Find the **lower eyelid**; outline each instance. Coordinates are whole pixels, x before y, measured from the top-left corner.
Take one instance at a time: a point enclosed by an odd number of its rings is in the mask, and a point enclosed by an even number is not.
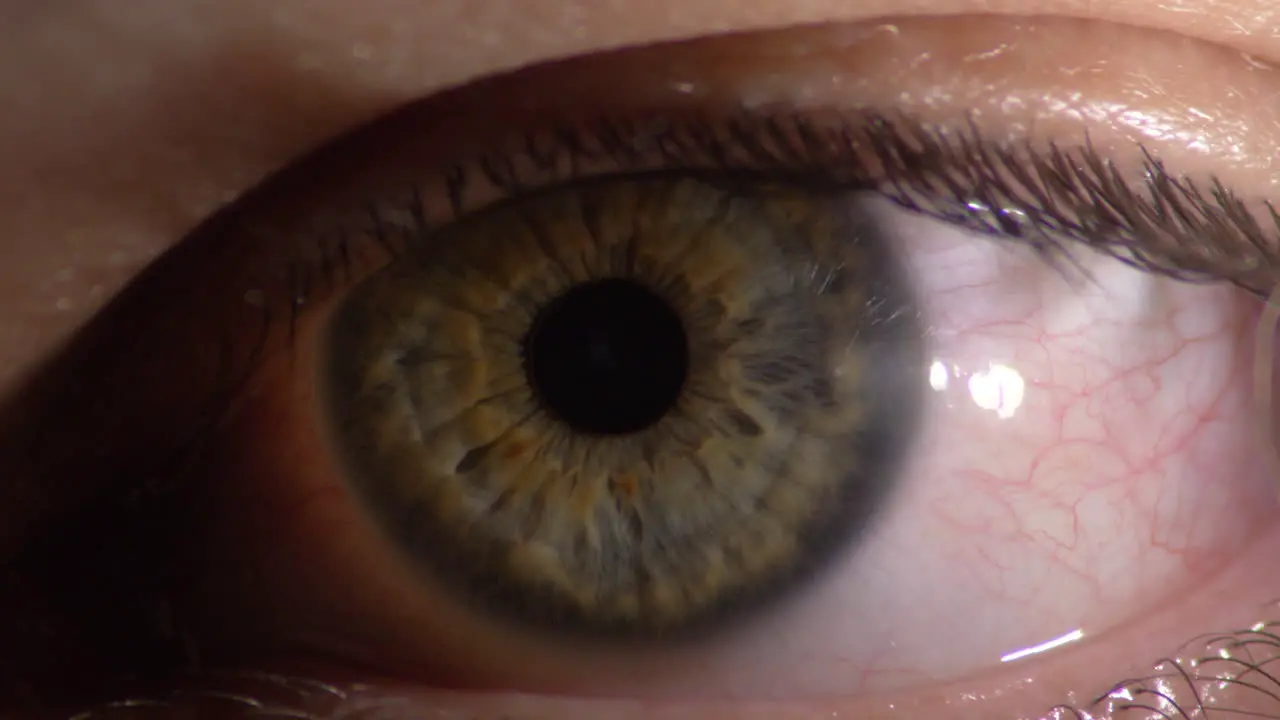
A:
[[[1147,708],[1162,701],[1176,715],[1210,707],[1253,708],[1264,714],[1278,687],[1264,668],[1280,651],[1271,618],[1280,616],[1280,606],[1270,602],[1253,614],[1262,621],[1219,626],[1233,630],[1197,636],[1164,660],[1132,667],[1129,679],[1109,689],[1072,687],[1070,664],[1052,660],[1029,667],[1015,679],[989,683],[973,682],[929,688],[927,692],[885,695],[839,702],[784,702],[650,703],[610,700],[587,700],[507,694],[482,694],[416,690],[366,677],[354,684],[340,678],[270,672],[213,672],[180,679],[181,691],[157,695],[136,694],[137,704],[129,708],[104,707],[76,717],[82,720],[148,720],[152,715],[139,713],[138,706],[151,707],[159,720],[181,710],[239,707],[253,717],[320,717],[390,720],[455,714],[476,720],[559,718],[645,718],[687,720],[847,717],[890,719],[944,716],[953,720],[988,718],[1007,714],[1024,717],[1027,706],[1047,706],[1052,697],[1072,697],[1071,703],[1056,705],[1044,713],[1045,720],[1127,717],[1125,708]],[[1033,680],[1031,675],[1057,678],[1061,687],[1049,690]]]

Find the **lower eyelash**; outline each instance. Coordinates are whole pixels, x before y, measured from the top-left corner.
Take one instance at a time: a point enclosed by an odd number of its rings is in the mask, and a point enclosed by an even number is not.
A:
[[[1199,636],[1186,642],[1175,655],[1154,663],[1150,671],[1119,683],[1102,694],[1083,702],[1054,706],[1043,713],[1044,720],[1082,720],[1145,711],[1161,717],[1189,718],[1234,711],[1230,705],[1210,704],[1216,690],[1249,688],[1257,702],[1270,702],[1280,695],[1280,684],[1266,666],[1280,651],[1280,637],[1276,633],[1276,623],[1259,623],[1250,627]],[[240,710],[256,718],[377,717],[408,717],[429,710],[423,707],[408,707],[404,701],[393,698],[381,701],[362,699],[360,687],[345,687],[306,677],[249,671],[224,671],[209,669],[165,678],[176,689],[160,694],[120,690],[113,700],[70,716],[70,720],[115,720],[168,717],[178,711]]]

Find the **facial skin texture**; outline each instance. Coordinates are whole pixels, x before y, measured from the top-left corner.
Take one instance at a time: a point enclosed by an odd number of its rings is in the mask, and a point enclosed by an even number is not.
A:
[[[0,335],[0,398],[20,388],[26,373],[51,352],[140,269],[212,211],[311,148],[404,102],[499,71],[545,60],[634,44],[733,30],[763,29],[824,20],[854,20],[882,15],[982,13],[1045,14],[1098,19],[1168,30],[1230,46],[1264,59],[1280,60],[1280,10],[1266,0],[1151,2],[1146,0],[966,2],[962,0],[759,2],[704,1],[567,3],[560,0],[321,2],[92,2],[86,0],[34,3],[11,0],[0,11],[0,158]],[[0,519],[0,558],[22,538],[40,534],[42,515]],[[0,507],[13,505],[0,487]]]

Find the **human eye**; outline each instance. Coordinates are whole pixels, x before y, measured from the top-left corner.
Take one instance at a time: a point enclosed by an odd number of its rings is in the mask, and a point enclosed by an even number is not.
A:
[[[1119,714],[1126,704],[1191,715],[1199,703],[1255,711],[1265,699],[1274,500],[1269,439],[1256,433],[1252,341],[1273,271],[1266,121],[1270,66],[1204,42],[1097,23],[1057,19],[915,18],[711,38],[567,60],[488,79],[414,103],[317,151],[216,214],[139,278],[21,393],[8,416],[28,473],[100,472],[120,486],[14,563],[9,595],[57,601],[19,615],[12,637],[66,641],[53,655],[73,668],[44,684],[111,696],[87,717],[159,717],[209,711],[377,717],[446,712],[482,717],[804,714],[1022,716],[1037,712]],[[98,437],[100,453],[69,458],[49,437]],[[1254,627],[1186,645],[1191,634]],[[452,489],[421,492],[417,477]]]

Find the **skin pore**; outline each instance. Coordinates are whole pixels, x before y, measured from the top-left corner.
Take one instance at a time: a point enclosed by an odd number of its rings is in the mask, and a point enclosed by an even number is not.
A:
[[[0,127],[0,315],[0,398],[17,392],[31,372],[128,281],[204,218],[266,176],[323,143],[404,103],[490,74],[548,60],[642,43],[830,20],[853,21],[886,15],[1037,14],[1108,21],[1195,37],[1267,61],[1280,61],[1280,11],[1265,0],[1150,2],[1146,0],[965,2],[961,0],[760,2],[677,0],[666,2],[461,1],[383,2],[132,2],[120,6],[78,0],[14,4],[0,11],[0,86],[5,94]],[[0,512],[0,560],[40,532],[63,500],[55,495],[38,499],[36,511],[14,516]],[[525,701],[435,700],[481,713],[524,712],[533,717],[557,717],[562,710]],[[918,705],[939,717],[988,716],[978,706],[957,707],[946,692],[936,691]],[[1248,174],[1252,187],[1271,190],[1271,163],[1259,162]],[[0,488],[0,509],[31,496],[30,488]],[[797,718],[826,708],[794,709]],[[1072,672],[1050,665],[1039,672]]]

